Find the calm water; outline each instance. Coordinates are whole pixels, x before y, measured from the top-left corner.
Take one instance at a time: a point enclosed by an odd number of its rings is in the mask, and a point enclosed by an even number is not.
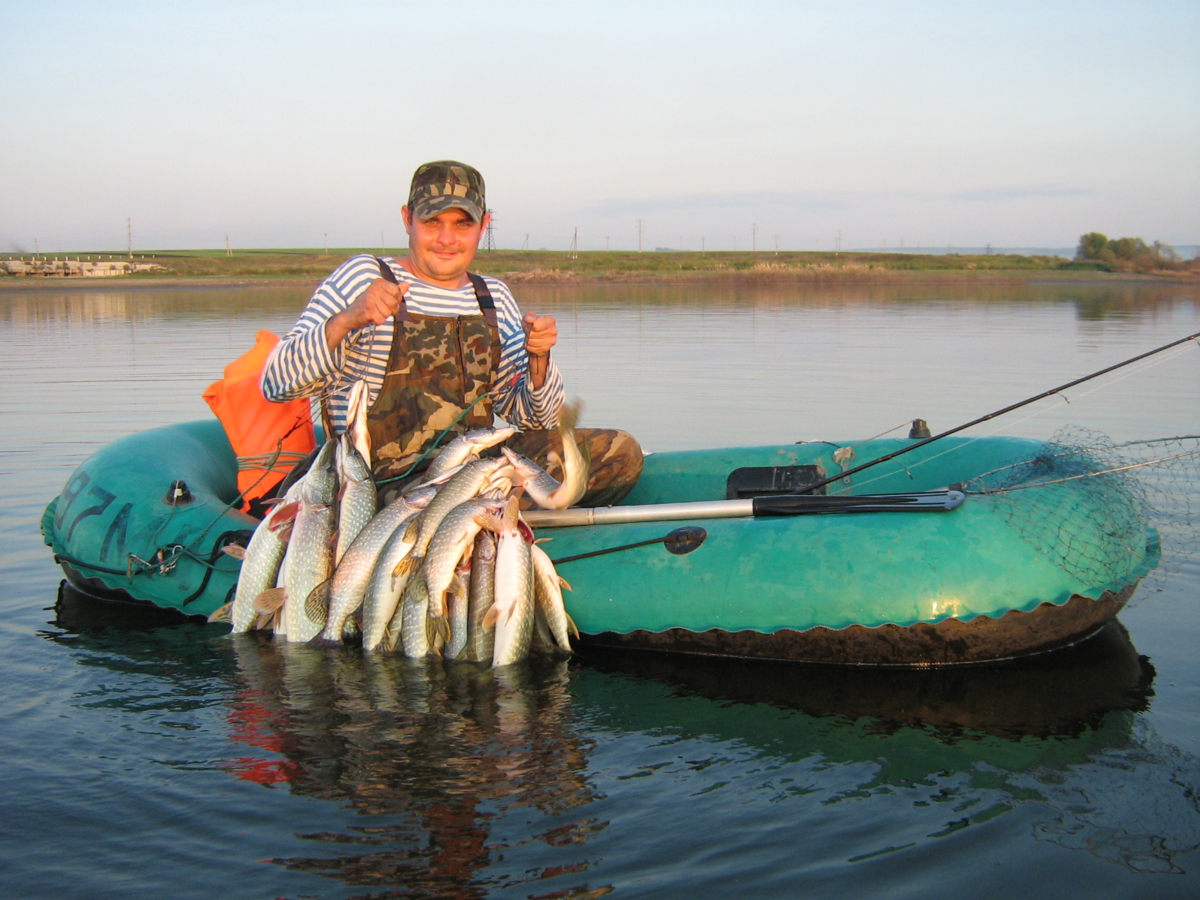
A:
[[[0,839],[5,849],[0,885],[3,897],[652,897],[1194,897],[1200,895],[1200,561],[1190,552],[1120,617],[1121,624],[1081,648],[1018,666],[942,672],[832,672],[817,668],[594,656],[499,676],[474,670],[228,639],[221,627],[127,623],[59,591],[60,575],[36,530],[42,509],[89,452],[130,431],[210,415],[199,395],[260,328],[286,331],[308,292],[292,288],[0,291],[4,428],[0,436],[0,533],[3,543]],[[1200,289],[1174,286],[1059,286],[811,289],[523,288],[522,305],[558,315],[568,391],[586,401],[585,424],[626,427],[651,450],[871,436],[920,415],[937,431],[1200,329]],[[1200,351],[1190,351],[1055,400],[997,423],[1015,434],[1046,436],[1070,422],[1125,440],[1200,433]]]

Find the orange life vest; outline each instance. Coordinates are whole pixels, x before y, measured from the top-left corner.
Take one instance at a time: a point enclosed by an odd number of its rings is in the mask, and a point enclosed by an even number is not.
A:
[[[238,460],[238,484],[242,511],[261,514],[261,504],[252,509],[251,502],[267,495],[279,484],[294,465],[308,455],[316,446],[310,403],[304,398],[278,403],[267,400],[260,387],[261,374],[270,352],[281,339],[270,331],[262,330],[257,333],[255,346],[245,354],[225,367],[223,379],[210,385],[203,396],[223,425]]]

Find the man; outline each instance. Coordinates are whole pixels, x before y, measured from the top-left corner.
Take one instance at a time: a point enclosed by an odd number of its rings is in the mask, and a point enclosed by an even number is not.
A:
[[[550,356],[558,337],[554,317],[521,312],[504,282],[468,272],[488,222],[482,176],[474,168],[453,160],[424,164],[416,170],[402,214],[409,241],[409,253],[401,260],[360,255],[346,261],[320,285],[295,326],[273,351],[261,376],[264,395],[273,402],[315,396],[322,398],[328,428],[335,434],[345,430],[348,392],[354,382],[365,379],[370,390],[368,419],[377,481],[406,483],[429,463],[421,459],[447,427],[452,435],[470,428],[492,426],[494,412],[526,432],[508,443],[545,466],[548,452],[556,447],[555,427],[565,394],[562,378]],[[582,505],[611,505],[626,495],[640,474],[642,454],[635,440],[624,432],[582,429],[578,432],[592,461],[592,477]]]

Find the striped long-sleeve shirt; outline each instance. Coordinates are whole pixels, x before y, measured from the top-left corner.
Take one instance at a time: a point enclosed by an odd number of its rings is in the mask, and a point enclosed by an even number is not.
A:
[[[375,256],[359,255],[347,260],[320,284],[295,325],[270,354],[260,382],[265,396],[274,402],[304,397],[324,397],[336,433],[344,431],[348,392],[354,381],[366,379],[372,403],[382,386],[393,335],[394,319],[353,331],[332,352],[326,343],[324,326],[327,320],[348,307],[381,273]],[[543,386],[535,390],[529,381],[521,312],[505,283],[484,275],[496,307],[502,348],[493,410],[508,423],[523,429],[554,429],[565,394],[562,378],[552,360]],[[399,280],[410,285],[405,298],[410,312],[434,316],[478,315],[480,310],[472,284],[453,291],[420,281],[390,257],[383,258]]]

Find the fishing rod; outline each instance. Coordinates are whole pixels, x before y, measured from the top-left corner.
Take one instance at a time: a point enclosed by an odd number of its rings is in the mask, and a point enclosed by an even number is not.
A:
[[[1200,338],[1200,332],[1198,332],[1074,380],[988,414],[880,457],[816,482],[797,489],[796,494],[803,495],[929,444],[1063,391],[1067,389],[1184,343]]]

